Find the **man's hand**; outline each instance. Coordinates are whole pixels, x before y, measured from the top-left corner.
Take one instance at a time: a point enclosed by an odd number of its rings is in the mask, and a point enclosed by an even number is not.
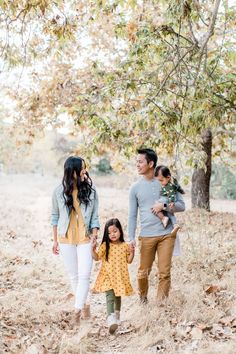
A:
[[[156,202],[151,208],[152,213],[156,215],[161,211],[163,210],[164,205],[162,203],[158,202]]]

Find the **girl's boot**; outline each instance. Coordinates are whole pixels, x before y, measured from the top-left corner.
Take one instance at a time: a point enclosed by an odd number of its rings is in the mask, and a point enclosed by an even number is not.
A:
[[[110,334],[114,334],[116,330],[118,327],[118,326],[115,313],[111,313],[108,317],[107,320],[108,329]]]

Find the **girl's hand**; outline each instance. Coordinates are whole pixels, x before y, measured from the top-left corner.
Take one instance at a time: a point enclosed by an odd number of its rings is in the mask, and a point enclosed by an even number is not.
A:
[[[135,253],[135,248],[133,247],[129,247],[130,253],[133,254]]]
[[[59,253],[59,245],[57,241],[54,241],[53,244],[52,250],[53,254],[58,255]]]

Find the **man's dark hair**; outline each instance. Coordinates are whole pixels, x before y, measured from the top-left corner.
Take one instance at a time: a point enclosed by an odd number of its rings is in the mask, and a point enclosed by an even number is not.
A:
[[[144,154],[146,159],[148,163],[152,161],[153,161],[153,166],[155,169],[157,162],[158,158],[156,153],[153,149],[149,148],[139,148],[137,151],[138,154]]]

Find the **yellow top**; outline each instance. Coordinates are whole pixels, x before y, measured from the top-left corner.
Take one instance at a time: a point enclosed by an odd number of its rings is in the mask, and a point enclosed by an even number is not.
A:
[[[116,296],[129,295],[133,294],[133,290],[131,285],[129,276],[127,263],[127,259],[130,253],[128,244],[124,242],[117,243],[119,244],[110,243],[108,261],[106,261],[106,247],[105,243],[102,243],[98,251],[98,259],[103,261],[93,289],[94,292],[104,292],[108,290],[113,289]]]
[[[58,241],[59,243],[68,244],[80,244],[89,243],[90,239],[86,236],[86,227],[84,223],[83,216],[81,212],[80,204],[77,197],[78,193],[78,189],[74,189],[72,193],[74,210],[73,208],[70,215],[70,220],[67,232],[66,233],[65,237],[58,237]]]

